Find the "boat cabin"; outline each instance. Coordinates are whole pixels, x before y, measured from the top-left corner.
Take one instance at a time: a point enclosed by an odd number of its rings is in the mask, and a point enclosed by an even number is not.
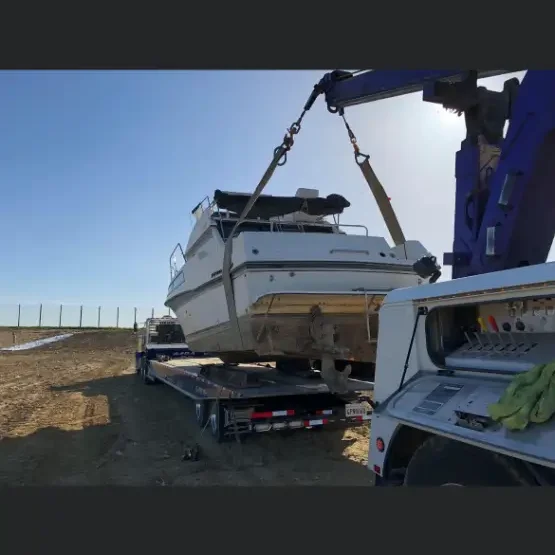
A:
[[[249,231],[255,231],[266,232],[270,231],[316,233],[345,233],[339,230],[339,216],[350,204],[343,196],[334,194],[323,197],[318,196],[318,190],[312,189],[298,189],[296,195],[292,197],[265,195],[260,196],[251,209],[247,217],[240,225],[238,232]],[[198,220],[203,216],[206,210],[210,210],[212,220],[217,222],[217,227],[221,236],[224,241],[228,239],[236,223],[251,197],[249,193],[235,193],[216,190],[212,203],[199,203],[192,212]],[[335,221],[329,222],[324,218],[331,215]]]

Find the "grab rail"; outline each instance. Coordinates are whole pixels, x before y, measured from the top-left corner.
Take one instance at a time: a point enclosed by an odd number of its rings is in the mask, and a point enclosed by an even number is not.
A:
[[[305,232],[305,227],[318,227],[328,229],[331,227],[341,228],[345,227],[352,228],[359,228],[364,230],[366,238],[370,235],[368,229],[365,225],[359,224],[339,224],[327,222],[326,223],[314,222],[290,221],[278,219],[277,220],[255,219],[244,219],[237,228],[236,231],[244,224],[268,224],[270,228],[269,232],[282,232],[282,227],[287,226],[292,227],[296,226],[301,232]],[[220,224],[220,228],[223,236],[223,222],[236,220],[236,218],[225,218],[220,215],[222,214],[218,212],[213,215],[219,215],[214,219]]]
[[[344,227],[357,228],[361,228],[365,230],[365,234],[367,238],[369,236],[369,232],[367,227],[365,225],[359,224],[333,224],[340,228]]]
[[[178,272],[179,268],[178,268],[172,263],[174,259],[174,255],[178,248],[180,252],[184,261],[185,264],[186,262],[186,257],[183,250],[181,243],[178,242],[177,244],[172,251],[169,258],[170,272],[170,280],[173,280]]]
[[[192,209],[191,214],[196,215],[195,213],[197,213],[201,208],[201,214],[203,214],[206,210],[211,208],[212,204],[209,197],[207,196],[206,196]]]

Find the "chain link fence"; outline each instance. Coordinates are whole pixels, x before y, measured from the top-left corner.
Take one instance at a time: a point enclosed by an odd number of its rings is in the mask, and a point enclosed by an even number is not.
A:
[[[133,328],[135,323],[140,327],[148,317],[159,317],[173,314],[167,307],[139,307],[103,305],[99,306],[48,303],[30,304],[0,304],[0,327],[21,327],[66,328],[116,328],[127,329]]]

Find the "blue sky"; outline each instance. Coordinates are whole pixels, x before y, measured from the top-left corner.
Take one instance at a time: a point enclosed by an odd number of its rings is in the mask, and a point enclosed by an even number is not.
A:
[[[322,71],[147,71],[50,72],[0,71],[0,188],[0,246],[4,257],[0,277],[0,302],[59,302],[150,307],[163,305],[168,282],[168,255],[177,241],[186,242],[192,223],[190,212],[194,205],[217,188],[251,192],[258,182],[286,128],[297,116]],[[465,133],[462,119],[421,101],[419,93],[350,109],[347,115],[363,150],[371,155],[373,166],[386,187],[408,238],[418,239],[439,258],[451,248],[454,199],[454,156]],[[388,236],[375,204],[353,160],[352,150],[339,117],[328,113],[322,99],[310,110],[285,167],[279,169],[265,192],[292,195],[298,187],[318,188],[323,195],[335,192],[345,195],[353,205],[343,217],[344,223],[364,223],[372,234]],[[508,75],[484,81],[489,87],[499,89]],[[433,223],[421,214],[434,214]]]

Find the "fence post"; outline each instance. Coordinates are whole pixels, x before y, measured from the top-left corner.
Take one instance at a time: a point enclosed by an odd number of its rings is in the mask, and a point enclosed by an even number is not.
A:
[[[62,326],[62,314],[63,306],[64,305],[60,304],[59,315],[59,328],[63,327]]]
[[[98,314],[97,323],[97,327],[100,328],[101,309],[101,306],[98,306]]]
[[[81,305],[80,308],[79,326],[79,328],[82,328],[82,324],[83,310],[83,305]]]
[[[19,329],[20,325],[21,308],[21,304],[18,304],[18,313],[17,326]]]
[[[120,310],[118,305],[117,309],[116,318],[116,328],[119,328],[119,312]]]
[[[42,322],[42,309],[43,307],[42,302],[39,307],[39,317],[38,326],[40,329]]]

